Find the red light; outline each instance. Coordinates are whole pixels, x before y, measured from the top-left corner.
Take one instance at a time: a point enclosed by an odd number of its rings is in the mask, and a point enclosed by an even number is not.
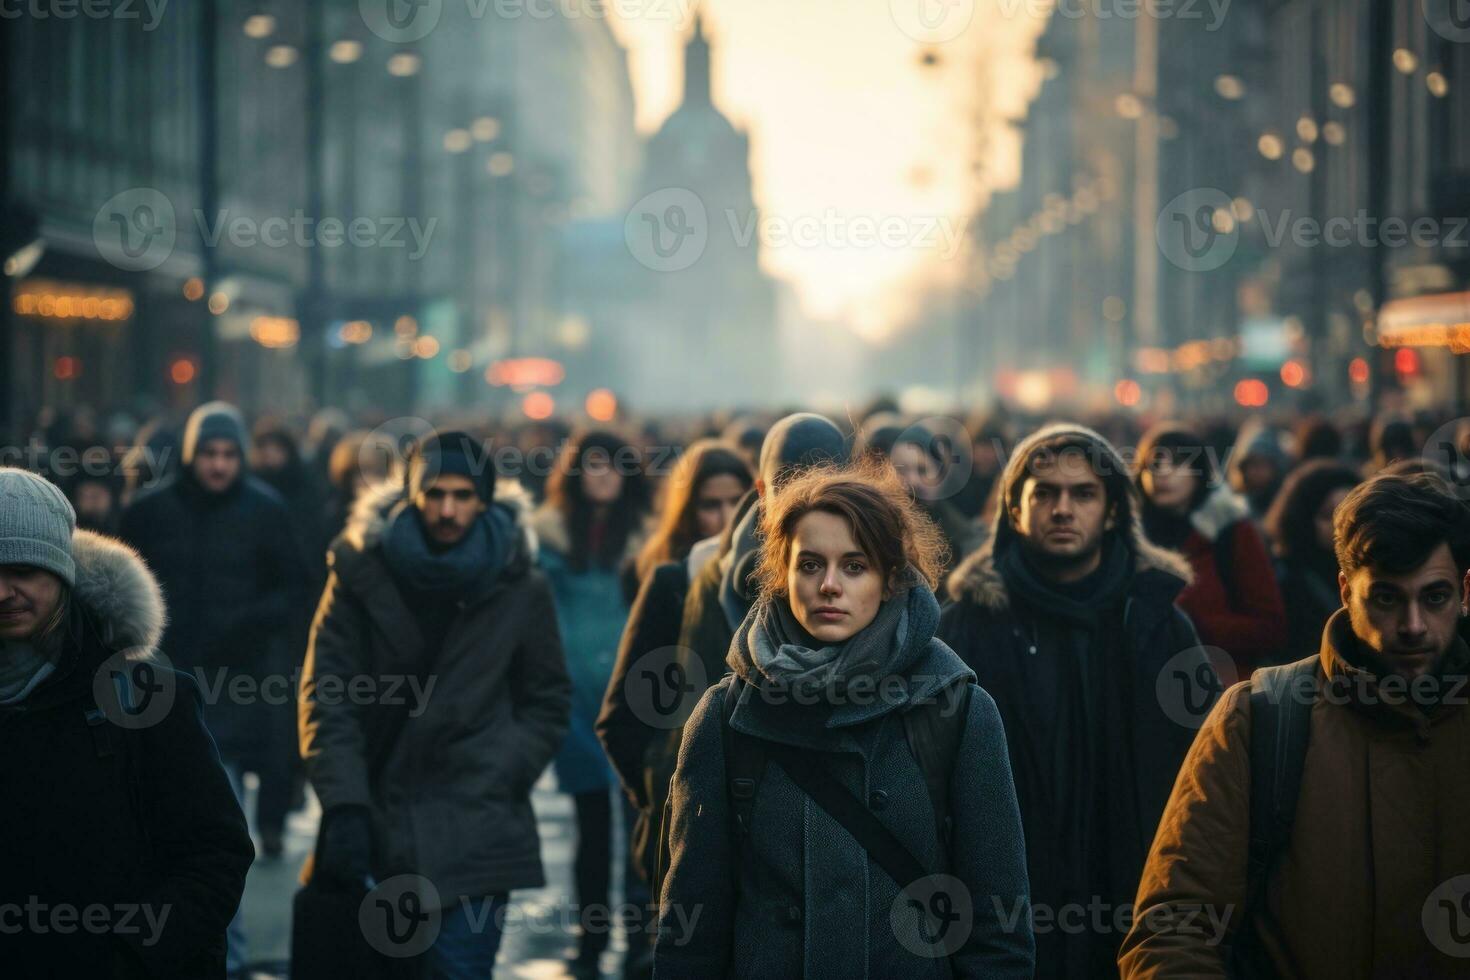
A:
[[[558,362],[549,358],[528,357],[498,361],[488,366],[485,377],[488,383],[495,386],[527,387],[531,386],[550,387],[560,384],[565,377],[565,368]]]
[[[1306,381],[1307,373],[1305,366],[1298,360],[1287,360],[1280,369],[1280,376],[1284,384],[1293,388],[1299,387]]]
[[[1394,365],[1397,372],[1403,375],[1415,375],[1419,373],[1420,367],[1420,358],[1416,350],[1407,347],[1396,350],[1394,357]]]
[[[1356,384],[1365,384],[1368,382],[1370,373],[1368,362],[1363,358],[1359,357],[1352,360],[1349,365],[1348,372],[1350,381]]]
[[[1123,406],[1130,407],[1137,405],[1141,397],[1141,388],[1136,381],[1129,379],[1123,379],[1116,384],[1114,390],[1115,399]]]
[[[1258,379],[1244,379],[1237,383],[1234,389],[1234,396],[1237,403],[1244,407],[1261,407],[1267,404],[1269,397],[1269,390],[1264,382]]]
[[[60,356],[53,363],[53,375],[59,380],[67,381],[74,380],[81,375],[81,361],[77,358],[70,356]]]
[[[170,370],[170,377],[173,383],[180,386],[188,384],[194,379],[196,372],[193,362],[187,358],[178,358],[171,363]]]

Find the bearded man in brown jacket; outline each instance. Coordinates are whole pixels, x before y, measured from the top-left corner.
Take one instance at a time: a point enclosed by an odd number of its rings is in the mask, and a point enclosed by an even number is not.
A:
[[[1382,476],[1357,487],[1336,510],[1334,530],[1343,608],[1329,618],[1317,656],[1275,671],[1293,674],[1300,684],[1274,688],[1275,708],[1261,700],[1272,672],[1229,689],[1199,731],[1167,806],[1142,877],[1133,926],[1118,957],[1123,978],[1216,977],[1349,978],[1470,976],[1470,685],[1470,652],[1460,634],[1470,597],[1470,512],[1438,475]],[[1278,732],[1258,724],[1281,708],[1283,696],[1301,706],[1295,768]],[[1253,796],[1288,806],[1274,809],[1278,846],[1261,846],[1273,834]]]

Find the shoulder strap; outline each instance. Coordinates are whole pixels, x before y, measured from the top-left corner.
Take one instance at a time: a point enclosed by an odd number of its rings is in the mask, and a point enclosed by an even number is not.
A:
[[[923,774],[935,818],[937,838],[946,867],[953,828],[953,821],[949,803],[950,783],[964,732],[970,697],[970,685],[967,680],[938,692],[933,699],[902,713],[901,718],[909,747]]]
[[[1236,934],[1247,938],[1246,922],[1264,900],[1268,878],[1276,857],[1289,844],[1310,735],[1311,708],[1317,699],[1317,655],[1291,664],[1257,670],[1252,676],[1250,700],[1250,819],[1246,907]]]
[[[819,759],[820,753],[805,752],[790,746],[772,743],[768,750],[775,761],[801,790],[843,827],[898,886],[902,890],[930,873],[905,845],[875,816],[865,803],[835,777],[830,768]]]

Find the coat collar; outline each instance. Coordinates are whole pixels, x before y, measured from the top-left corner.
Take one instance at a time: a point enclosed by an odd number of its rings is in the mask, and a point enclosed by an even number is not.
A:
[[[984,543],[955,569],[947,581],[948,591],[955,601],[968,600],[994,613],[1009,609],[1010,599],[1005,581],[996,564],[994,551],[996,536],[992,532]],[[1130,529],[1129,542],[1135,558],[1135,575],[1161,580],[1161,586],[1166,585],[1175,593],[1193,580],[1193,573],[1186,559],[1177,552],[1160,547],[1149,541],[1143,531],[1140,520],[1136,516]]]
[[[1324,628],[1319,654],[1323,674],[1336,702],[1345,702],[1360,712],[1377,719],[1422,730],[1451,714],[1447,709],[1463,704],[1470,691],[1470,648],[1458,634],[1439,665],[1435,679],[1422,678],[1412,683],[1380,676],[1367,661],[1361,642],[1353,631],[1348,611],[1345,607],[1332,614]],[[1430,701],[1423,705],[1416,701],[1416,691],[1432,692]]]

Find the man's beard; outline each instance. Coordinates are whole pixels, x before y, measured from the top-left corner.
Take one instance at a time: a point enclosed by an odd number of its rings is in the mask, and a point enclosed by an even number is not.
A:
[[[1027,539],[1023,539],[1023,545],[1027,557],[1036,569],[1049,577],[1054,574],[1065,573],[1092,562],[1102,549],[1103,539],[1101,535],[1090,542],[1089,546],[1069,554],[1060,554],[1048,550]]]

